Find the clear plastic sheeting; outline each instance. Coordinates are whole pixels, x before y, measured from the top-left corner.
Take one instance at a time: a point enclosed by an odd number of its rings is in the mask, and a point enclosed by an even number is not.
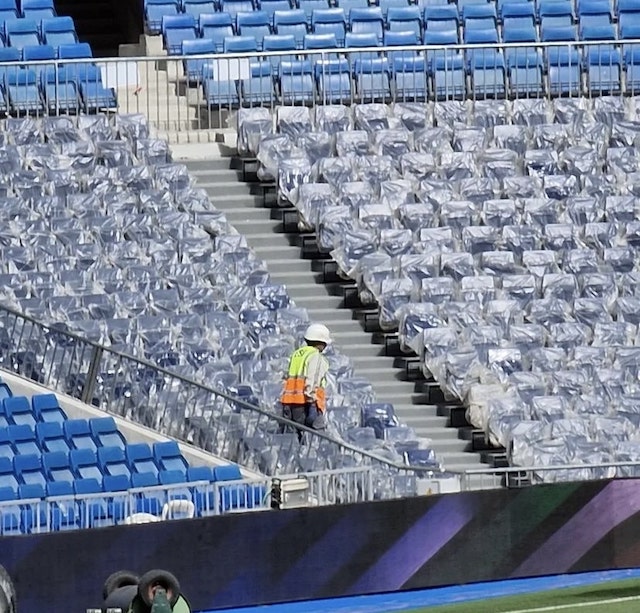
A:
[[[242,156],[253,157],[257,155],[260,143],[264,138],[273,133],[273,118],[268,108],[261,107],[247,109],[243,108],[238,109],[237,114],[237,145],[238,153]]]
[[[301,191],[297,206],[325,248],[332,249],[344,275],[356,280],[361,298],[377,303],[382,330],[397,331],[401,349],[419,354],[424,374],[435,379],[447,397],[476,403],[471,415],[490,441],[508,447],[512,463],[521,466],[563,460],[573,467],[559,478],[579,474],[573,465],[615,457],[612,444],[599,429],[601,417],[619,416],[628,426],[627,438],[640,435],[634,402],[625,403],[623,417],[620,398],[632,396],[640,369],[635,352],[640,322],[639,226],[636,200],[640,192],[640,158],[636,152],[638,131],[633,104],[603,96],[595,100],[561,98],[551,101],[536,99],[482,103],[451,101],[422,105],[360,105],[352,110],[353,124],[336,136],[336,151],[316,163],[311,183]],[[494,390],[499,401],[485,402],[481,391]],[[496,337],[477,338],[468,331],[490,331]],[[588,432],[575,424],[589,422]],[[553,430],[539,426],[562,423]]]

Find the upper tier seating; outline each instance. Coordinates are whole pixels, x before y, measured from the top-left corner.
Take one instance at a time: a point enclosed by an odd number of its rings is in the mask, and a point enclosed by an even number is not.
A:
[[[143,116],[79,116],[80,118],[8,119],[1,124],[9,144],[0,150],[0,166],[3,170],[1,214],[12,220],[5,227],[0,266],[0,303],[17,308],[41,322],[48,322],[125,353],[142,358],[275,412],[289,355],[308,324],[307,312],[292,304],[285,287],[272,282],[265,267],[221,213],[213,208],[204,190],[195,188],[185,166],[172,162],[166,142],[151,138]],[[196,409],[176,396],[169,380],[137,368],[124,378],[101,371],[96,394],[120,405],[125,416],[161,431],[183,431],[188,417],[194,442],[225,449],[226,458],[267,474],[331,468],[344,464],[339,447],[328,445],[300,458],[293,434],[278,434],[274,422],[265,419],[256,424],[250,412],[236,412],[234,403],[218,398]],[[375,399],[370,383],[354,376],[349,360],[332,347],[327,353],[331,366],[329,386],[330,409],[348,409],[349,414],[336,411],[333,433],[357,444],[363,428],[367,437],[362,446],[402,463],[408,445],[426,447],[409,428],[400,428],[404,441],[385,432],[399,425],[391,406],[385,406],[375,433],[368,421]],[[78,395],[83,383],[35,341],[12,360],[17,370],[41,382],[50,371],[70,394]],[[10,337],[2,341],[11,355],[13,351]],[[385,481],[381,489],[394,487]]]
[[[266,129],[261,111],[244,111],[240,118],[241,147],[256,146],[263,174],[277,177],[280,197],[291,199],[323,249],[330,250],[341,271],[357,281],[362,301],[378,305],[380,324],[387,330],[398,330],[401,346],[422,356],[425,375],[434,377],[452,398],[467,403],[469,421],[508,450],[513,465],[579,464],[640,459],[638,384],[640,370],[639,233],[637,198],[640,163],[635,145],[640,128],[637,101],[603,97],[592,100],[575,99],[442,103],[319,108],[314,121],[306,108],[289,109],[276,117],[274,134]],[[611,471],[571,470],[545,477],[555,479],[610,476]],[[336,142],[317,158],[318,143],[329,142],[332,133]]]
[[[375,88],[379,100],[390,98],[405,100],[499,97],[507,95],[538,95],[544,92],[554,95],[578,94],[603,95],[638,90],[637,72],[640,60],[633,45],[616,45],[621,41],[639,38],[640,30],[640,9],[632,4],[616,3],[615,10],[609,0],[556,0],[455,3],[426,2],[424,6],[401,0],[389,2],[318,3],[314,0],[281,0],[265,3],[265,8],[249,1],[219,2],[188,6],[166,0],[157,0],[147,3],[149,31],[166,33],[162,21],[192,20],[183,40],[199,36],[209,39],[208,20],[226,15],[229,20],[225,36],[248,36],[255,39],[255,47],[245,46],[244,51],[262,50],[265,38],[275,35],[294,35],[297,49],[312,48],[305,44],[306,35],[333,33],[336,43],[327,43],[327,48],[354,46],[352,36],[372,35],[369,46],[408,44],[443,45],[467,44],[487,45],[486,49],[470,49],[460,52],[445,49],[405,53],[425,60],[411,72],[419,74],[417,87],[409,88],[403,72],[394,69],[393,61],[398,55],[388,51],[389,67],[381,70],[376,64],[367,65],[366,72],[352,70],[356,62],[350,62],[351,70],[343,72],[354,84],[352,101],[363,102],[370,100],[372,88],[361,82],[374,80],[384,85]],[[282,74],[274,69],[262,83],[260,93],[244,97],[240,82],[231,81],[205,97],[210,106],[272,104],[273,100],[309,103],[308,83],[299,85],[293,93],[290,84],[281,85]],[[226,72],[217,65],[195,78],[204,85],[207,75],[217,79]],[[178,32],[172,43],[165,37],[165,48],[171,53],[181,53],[181,36]],[[524,47],[496,51],[494,45],[501,43],[529,43]],[[312,81],[315,96],[324,101],[320,83]],[[535,42],[558,43],[541,51],[532,46]],[[603,44],[567,48],[565,43],[582,42]],[[318,55],[305,57],[312,65],[323,58]],[[388,33],[406,34],[392,43]],[[223,45],[216,44],[216,51],[223,51]]]

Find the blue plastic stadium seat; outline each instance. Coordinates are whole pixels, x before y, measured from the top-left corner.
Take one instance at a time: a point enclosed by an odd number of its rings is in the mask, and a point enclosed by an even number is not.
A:
[[[36,435],[32,426],[25,424],[19,425],[12,425],[7,428],[7,433],[14,450],[14,455],[24,455],[33,454],[37,455],[41,453],[41,449],[36,438]]]
[[[640,91],[640,45],[625,45],[624,50],[624,64],[626,76],[626,92],[632,94]]]
[[[588,26],[595,26],[611,24],[613,19],[613,14],[611,5],[609,0],[582,0],[577,3],[577,16],[581,28]]]
[[[250,53],[255,52],[259,49],[255,38],[250,36],[234,36],[225,38],[224,43],[224,53]]]
[[[269,23],[272,24],[273,22],[273,16],[276,10],[284,11],[292,9],[291,3],[287,0],[258,0],[257,4],[257,8],[261,11],[265,12],[269,17]]]
[[[212,467],[208,466],[190,466],[187,470],[187,482],[211,482],[213,479],[213,472]]]
[[[255,61],[250,63],[250,77],[241,81],[240,87],[242,104],[252,106],[262,104],[271,105],[275,98],[274,87],[272,75],[273,67],[270,61]]]
[[[78,502],[80,517],[80,526],[84,528],[89,528],[109,526],[114,524],[115,522],[111,515],[108,501],[106,497],[99,496],[82,499]],[[73,482],[74,491],[76,495],[81,496],[88,494],[98,494],[103,492],[102,482],[97,479],[91,478],[79,479]]]
[[[188,467],[188,463],[184,458],[177,442],[173,441],[165,441],[167,442],[155,443],[153,446],[153,454],[156,464],[160,470],[181,471],[186,475],[186,471]]]
[[[550,27],[558,27],[571,26],[575,21],[575,17],[572,0],[540,0],[538,4],[538,17],[541,24]]]
[[[495,4],[491,3],[486,3],[482,4],[474,4],[466,5],[462,11],[462,19],[465,30],[470,29],[484,29],[497,28],[497,13]]]
[[[15,0],[0,0],[0,22],[4,23],[5,21],[18,18],[19,12]],[[1,35],[4,36],[4,31]]]
[[[150,473],[158,475],[158,468],[155,462],[151,448],[147,443],[138,443],[134,444],[128,444],[125,448],[125,456],[131,473]]]
[[[99,467],[96,452],[89,449],[78,449],[76,450],[72,450],[69,455],[70,466],[76,478],[93,478],[102,481],[103,473]]]
[[[503,25],[503,38],[505,38],[508,32],[513,29],[524,28],[535,28],[536,15],[534,2],[510,2],[503,5],[501,13]]]
[[[251,0],[220,0],[221,10],[230,14],[233,20],[235,21],[236,17],[239,13],[245,12],[250,13],[254,11],[254,6]]]
[[[125,455],[124,447],[119,446],[106,446],[98,448],[98,465],[103,475],[114,475],[123,474],[129,477],[131,476],[131,471],[128,465]]]
[[[373,59],[356,59],[353,69],[353,73],[356,89],[356,94],[359,102],[368,101],[385,101],[391,96],[390,85],[390,68],[387,58],[375,58]]]
[[[53,394],[34,394],[31,399],[32,411],[35,417],[36,421],[49,422],[55,422],[62,424],[66,419],[66,415],[59,405],[57,397]]]
[[[54,499],[50,501],[50,525],[52,530],[59,531],[77,529],[79,526],[79,513],[77,505],[73,497],[74,493],[73,486],[71,481],[58,481],[47,483],[45,488],[47,497]]]
[[[178,15],[180,11],[178,0],[145,0],[144,4],[145,8],[145,19],[147,32],[152,35],[156,35],[161,33],[162,21],[165,16],[171,16]]]
[[[427,71],[426,59],[422,56],[405,56],[394,59],[393,64],[393,68],[396,96],[396,100],[403,102],[416,101],[422,101],[426,100],[428,92]]]
[[[13,462],[14,458],[6,456],[2,456],[0,459],[0,487],[12,487],[16,492],[19,485],[15,474]]]
[[[201,15],[199,22],[199,36],[204,39],[209,39],[213,41],[217,52],[223,51],[224,43],[224,39],[235,35],[235,31],[231,16],[225,13]]]
[[[4,487],[0,487],[0,503],[3,503],[0,515],[0,534],[4,536],[18,535],[23,533],[21,522],[21,515],[20,508],[17,503],[17,492],[10,488]],[[6,504],[16,500],[16,505]]]
[[[374,48],[378,46],[378,41],[377,36],[373,33],[354,33],[348,32],[345,39],[345,47],[350,49],[357,48]],[[360,51],[349,53],[348,57],[351,63],[352,64],[359,59],[373,59],[381,57],[379,51]]]
[[[216,12],[216,4],[215,0],[182,0],[182,11],[183,13],[192,15],[197,18],[201,15],[208,14],[212,14]]]
[[[0,427],[0,457],[5,457],[11,459],[15,456],[15,451],[9,436],[8,427]]]
[[[239,466],[235,464],[225,464],[227,465],[215,466],[213,470],[213,481],[219,482],[220,481],[229,481],[242,480],[242,474]]]
[[[135,473],[131,475],[132,489],[146,488],[135,495],[135,512],[141,512],[159,515],[162,511],[163,506],[166,501],[166,496],[161,490],[152,490],[146,489],[157,487],[159,484],[158,475],[150,473]]]
[[[182,42],[182,54],[186,56],[193,55],[204,55],[216,53],[216,44],[213,39],[197,39]],[[202,69],[205,63],[210,60],[202,59],[190,59],[186,58],[183,62],[185,74],[189,82],[195,82],[200,80],[202,73]]]
[[[103,478],[103,488],[105,492],[125,492],[131,488],[131,478],[125,474],[119,474],[117,475],[105,475]]]
[[[52,46],[43,44],[42,45],[32,46],[27,46],[22,49],[22,56],[24,61],[33,61],[37,62],[40,61],[53,60],[56,56],[56,51]],[[40,64],[36,64],[32,67],[38,78],[48,65]],[[52,68],[55,64],[50,64]]]
[[[4,398],[2,402],[3,406],[3,412],[8,416],[10,423],[17,424],[26,424],[33,428],[35,427],[36,419],[32,410],[31,404],[25,396],[14,396],[12,397]],[[13,75],[10,71],[5,77],[12,86],[19,87],[16,83],[21,84],[24,82],[19,79],[13,79]],[[25,70],[19,70],[18,75],[24,74]]]
[[[494,50],[489,52],[475,54],[470,61],[469,69],[474,95],[481,97],[501,97],[505,95],[506,91],[506,69],[503,54],[499,51]]]
[[[76,478],[71,468],[69,453],[61,451],[57,451],[42,454],[42,463],[45,474],[48,481],[72,481]]]
[[[36,423],[35,432],[36,439],[40,448],[44,452],[51,452],[56,451],[69,452],[69,445],[64,436],[62,425],[57,422],[44,422],[42,423]]]
[[[426,29],[424,33],[423,41],[425,45],[441,46],[444,48],[426,52],[428,57],[429,64],[430,68],[436,60],[440,58],[451,59],[460,57],[459,52],[446,48],[450,45],[455,45],[459,44],[457,29],[449,30],[432,30]]]
[[[301,49],[303,45],[304,38],[308,32],[307,17],[304,10],[293,10],[287,11],[275,11],[273,15],[274,32],[281,35],[293,35],[296,42],[296,48]]]
[[[18,49],[10,48],[4,48],[0,47],[0,89],[4,89],[5,85],[5,77],[9,72],[14,73],[20,69],[17,63],[20,59],[21,53]],[[5,100],[4,95],[0,95],[0,111],[7,112],[8,108]],[[6,426],[8,423],[6,415],[3,411],[0,411],[0,427]],[[7,390],[3,389],[3,396],[6,391]]]
[[[508,56],[508,64],[510,88],[510,92],[514,95],[532,95],[537,96],[542,94],[544,89],[543,76],[543,64],[540,52],[533,48],[522,47],[509,49],[513,52]]]
[[[104,417],[102,418],[93,418],[89,420],[89,427],[92,435],[98,447],[119,447],[123,450],[127,442],[124,437],[117,428],[115,421],[112,417]]]
[[[301,104],[313,102],[315,95],[312,66],[310,61],[293,60],[295,61],[284,61],[280,63],[279,72],[281,94],[282,104]]]
[[[44,486],[46,482],[45,475],[43,471],[42,458],[41,454],[30,454],[28,455],[21,455],[15,456],[13,461],[14,469],[17,478],[20,483],[29,484],[39,484]]]
[[[422,19],[419,7],[412,5],[410,6],[394,7],[390,7],[387,13],[386,18],[387,27],[391,31],[409,31],[413,32],[422,40]]]
[[[19,19],[5,22],[5,37],[8,45],[17,49],[21,49],[26,46],[37,45],[41,44],[39,30],[37,21],[30,19]]]
[[[40,21],[44,19],[55,17],[56,13],[53,0],[21,0],[21,8],[22,16],[27,19],[32,19],[36,21]]]
[[[409,31],[403,32],[385,31],[384,36],[384,46],[388,47],[401,46],[416,46],[420,44],[420,41],[414,32]],[[390,62],[396,61],[394,59],[410,58],[415,57],[417,51],[406,51],[388,51],[387,56]]]
[[[41,484],[20,484],[18,491],[18,498],[20,501],[22,532],[27,533],[38,533],[48,531],[48,526],[47,507],[44,502],[45,495],[45,489]]]
[[[547,68],[550,92],[555,95],[565,95],[567,94],[576,95],[580,93],[581,62],[581,55],[576,49],[558,48],[547,48]]]
[[[68,420],[63,423],[63,429],[65,437],[71,448],[87,448],[95,450],[97,449],[97,444],[92,435],[91,432],[88,421],[83,419],[75,419],[71,420]]]
[[[236,18],[236,29],[239,35],[244,36],[253,37],[256,41],[258,50],[262,49],[264,37],[272,34],[270,23],[270,17],[268,13],[261,11],[255,11],[251,13],[239,13]]]
[[[334,49],[338,47],[337,39],[333,33],[327,33],[325,34],[308,34],[305,38],[303,48],[311,50]],[[338,53],[326,53],[321,56],[317,55],[310,58],[312,61],[322,59],[338,59]]]
[[[388,13],[390,9],[401,8],[401,9],[409,6],[409,0],[378,0],[377,4],[381,9],[386,22],[388,17]]]
[[[350,31],[355,34],[360,33],[372,33],[376,35],[379,43],[383,41],[384,21],[382,10],[378,7],[370,7],[366,8],[355,8],[350,11],[349,18]]]
[[[48,19],[43,19],[40,26],[42,38],[45,44],[50,45],[56,49],[61,45],[77,44],[78,40],[74,22],[72,18],[67,16],[61,16]]]
[[[585,48],[587,71],[588,88],[591,94],[598,95],[619,93],[622,88],[621,80],[622,68],[622,57],[619,50],[612,47],[608,47],[604,45]]]
[[[297,47],[295,39],[293,35],[272,35],[264,38],[263,43],[263,51],[295,51]],[[291,61],[295,59],[295,54],[287,55],[269,56],[269,60],[274,71],[277,72],[281,61]]]
[[[465,94],[466,90],[466,74],[464,60],[461,56],[453,55],[439,55],[434,60],[432,69],[433,75],[436,100],[445,100],[462,98]]]
[[[167,51],[169,55],[179,55],[182,50],[182,45],[185,40],[193,40],[197,38],[196,18],[192,15],[188,15],[182,14],[180,15],[162,17],[162,31],[164,47]]]
[[[58,55],[59,59],[76,59],[91,58],[93,57],[91,48],[88,43],[80,42],[80,43],[60,45],[58,48]]]
[[[460,20],[458,9],[455,4],[447,4],[440,6],[427,6],[424,10],[423,18],[426,30],[443,30],[447,31],[458,27]]]
[[[221,107],[226,106],[235,107],[239,105],[239,98],[236,81],[224,78],[217,74],[217,65],[214,63],[206,63],[203,68],[202,81],[204,98],[208,106],[213,107]]]
[[[346,33],[346,16],[342,8],[333,8],[329,9],[313,10],[311,21],[313,33],[318,35],[329,34],[333,34],[336,40],[337,46],[344,46],[344,42]]]
[[[314,66],[319,98],[325,104],[349,103],[352,99],[350,67],[348,60],[345,58],[337,59],[317,60]]]
[[[336,0],[335,3],[336,6],[343,9],[345,14],[348,21],[350,17],[351,10],[356,9],[365,9],[369,7],[368,0]]]

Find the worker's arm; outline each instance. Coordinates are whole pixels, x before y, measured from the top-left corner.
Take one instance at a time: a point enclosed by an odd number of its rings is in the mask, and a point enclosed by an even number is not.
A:
[[[328,361],[322,356],[320,352],[316,352],[307,358],[307,362],[306,377],[304,393],[308,402],[316,402],[317,398],[316,393],[319,387],[322,383],[328,371]]]

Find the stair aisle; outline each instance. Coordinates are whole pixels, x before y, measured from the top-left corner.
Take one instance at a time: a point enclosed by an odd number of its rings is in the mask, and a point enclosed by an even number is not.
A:
[[[343,287],[351,284],[347,281],[323,283],[322,263],[309,259],[302,259],[299,236],[284,234],[282,220],[272,218],[272,210],[263,206],[264,198],[250,183],[242,182],[239,171],[231,169],[233,158],[218,156],[205,161],[185,161],[198,186],[205,189],[216,207],[224,211],[229,222],[246,237],[248,243],[265,262],[273,280],[286,285],[289,293],[296,305],[307,309],[311,319],[326,324],[330,329],[340,350],[352,360],[356,375],[364,377],[373,385],[378,401],[393,403],[399,420],[414,429],[419,436],[431,439],[433,448],[441,461],[447,469],[456,471],[488,467],[481,462],[481,453],[471,451],[471,442],[460,437],[461,430],[450,426],[450,406],[426,403],[429,395],[423,392],[424,381],[406,380],[405,369],[394,368],[395,358],[384,354],[384,344],[374,344],[372,334],[365,330],[355,311],[344,306]]]

